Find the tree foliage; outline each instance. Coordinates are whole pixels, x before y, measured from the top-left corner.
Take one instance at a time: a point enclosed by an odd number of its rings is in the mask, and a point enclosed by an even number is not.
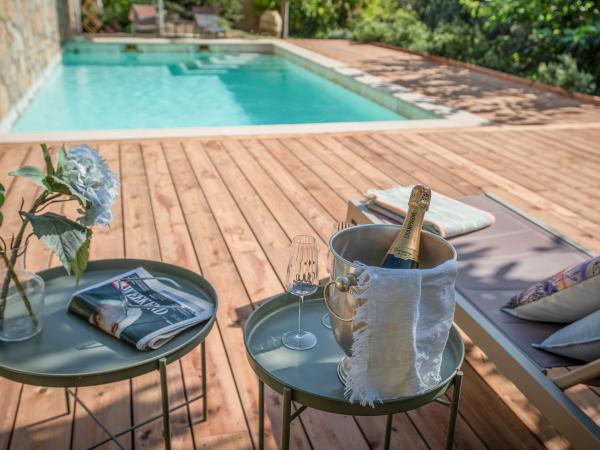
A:
[[[600,93],[600,7],[598,1],[584,0],[373,0],[365,2],[360,19],[354,23],[354,37],[361,41],[382,41],[414,50],[420,50],[500,70],[563,87],[568,90],[589,93]],[[411,32],[397,31],[401,26]],[[409,20],[408,12],[416,20]]]

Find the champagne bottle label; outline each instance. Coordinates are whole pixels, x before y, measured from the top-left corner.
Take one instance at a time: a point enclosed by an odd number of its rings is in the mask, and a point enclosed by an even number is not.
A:
[[[417,267],[419,260],[419,251],[421,230],[425,213],[428,209],[431,197],[431,191],[429,187],[422,185],[416,185],[413,189],[411,193],[407,215],[403,223],[400,231],[396,237],[386,256],[382,265],[389,268],[398,268]],[[411,262],[407,265],[405,262]]]

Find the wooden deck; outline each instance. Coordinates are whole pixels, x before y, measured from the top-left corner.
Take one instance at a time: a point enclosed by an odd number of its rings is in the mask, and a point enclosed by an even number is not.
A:
[[[586,103],[578,100],[512,81],[499,72],[492,74],[462,66],[457,66],[439,62],[408,52],[345,40],[317,39],[290,39],[294,43],[357,68],[435,99],[447,105],[468,111],[485,118],[494,124],[524,125],[565,123],[600,122],[600,106]]]
[[[426,182],[435,190],[454,197],[485,192],[494,193],[596,251],[600,251],[599,225],[600,221],[600,125],[579,126],[522,127],[392,133],[208,139],[99,143],[99,148],[123,183],[112,228],[96,232],[92,247],[93,258],[135,257],[164,260],[200,272],[212,282],[220,296],[217,324],[207,340],[209,418],[203,421],[200,403],[172,414],[175,449],[252,449],[257,443],[257,381],[244,355],[242,332],[244,320],[258,302],[282,291],[289,241],[296,234],[316,234],[324,262],[327,240],[334,220],[345,218],[346,202],[373,187],[385,188],[399,183]],[[565,449],[570,445],[476,347],[469,345],[456,443],[459,449]],[[105,436],[78,406],[67,416],[63,390],[20,385],[0,379],[3,412],[0,416],[0,449],[81,449]],[[292,426],[292,449],[381,449],[385,418],[351,418],[307,410]],[[129,381],[78,390],[78,394],[115,431],[160,412],[159,376],[152,374]],[[442,405],[435,404],[395,417],[392,448],[442,449],[448,412]],[[0,180],[9,190],[4,212],[16,211],[23,196],[27,202],[36,194],[29,180],[11,178],[6,173],[22,164],[42,165],[38,145],[0,145]],[[173,403],[200,391],[199,351],[168,367]],[[159,421],[123,438],[124,445],[137,449],[163,448]],[[267,448],[276,450],[280,428],[280,397],[267,391]],[[595,421],[600,421],[600,392],[577,386],[569,391]],[[35,242],[29,254],[29,269],[40,269],[57,263]],[[4,230],[14,227],[17,217],[6,217]]]

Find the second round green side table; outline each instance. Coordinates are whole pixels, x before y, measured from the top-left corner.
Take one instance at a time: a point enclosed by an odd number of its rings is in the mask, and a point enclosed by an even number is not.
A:
[[[281,343],[282,334],[296,326],[298,307],[297,297],[287,293],[276,297],[263,304],[251,314],[246,323],[244,333],[245,344],[248,358],[259,379],[259,450],[264,449],[264,383],[283,395],[283,426],[281,440],[281,449],[289,449],[290,423],[308,407],[334,413],[359,416],[371,416],[386,415],[387,419],[384,449],[390,449],[392,414],[412,410],[434,401],[444,404],[450,408],[446,448],[451,450],[458,409],[462,376],[460,369],[464,359],[464,344],[456,328],[452,327],[447,345],[444,351],[441,373],[442,381],[424,393],[416,396],[386,401],[373,407],[348,402],[344,395],[344,387],[337,376],[337,366],[344,354],[336,342],[331,331],[321,325],[321,318],[326,311],[321,288],[316,295],[304,300],[303,320],[304,328],[315,334],[318,340],[317,345],[310,350],[298,351],[287,349]],[[450,401],[441,398],[452,385],[454,387]],[[291,401],[303,405],[292,414]]]

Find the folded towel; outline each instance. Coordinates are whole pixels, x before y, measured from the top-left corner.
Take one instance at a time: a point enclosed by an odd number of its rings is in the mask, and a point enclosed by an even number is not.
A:
[[[492,214],[443,195],[434,191],[432,195],[430,206],[425,216],[424,229],[447,238],[472,232],[491,225],[495,222],[495,218]],[[368,208],[397,222],[402,223],[406,214],[410,194],[413,186],[400,186],[385,190],[370,189],[366,195],[373,200],[367,204]]]
[[[434,268],[418,270],[386,269],[361,265],[358,274],[358,285],[353,293],[356,298],[364,302],[357,310],[354,320],[355,328],[346,389],[350,400],[373,406],[375,401],[418,395],[441,381],[440,372],[443,351],[447,341],[454,314],[454,284],[457,272],[456,260],[450,260]]]

